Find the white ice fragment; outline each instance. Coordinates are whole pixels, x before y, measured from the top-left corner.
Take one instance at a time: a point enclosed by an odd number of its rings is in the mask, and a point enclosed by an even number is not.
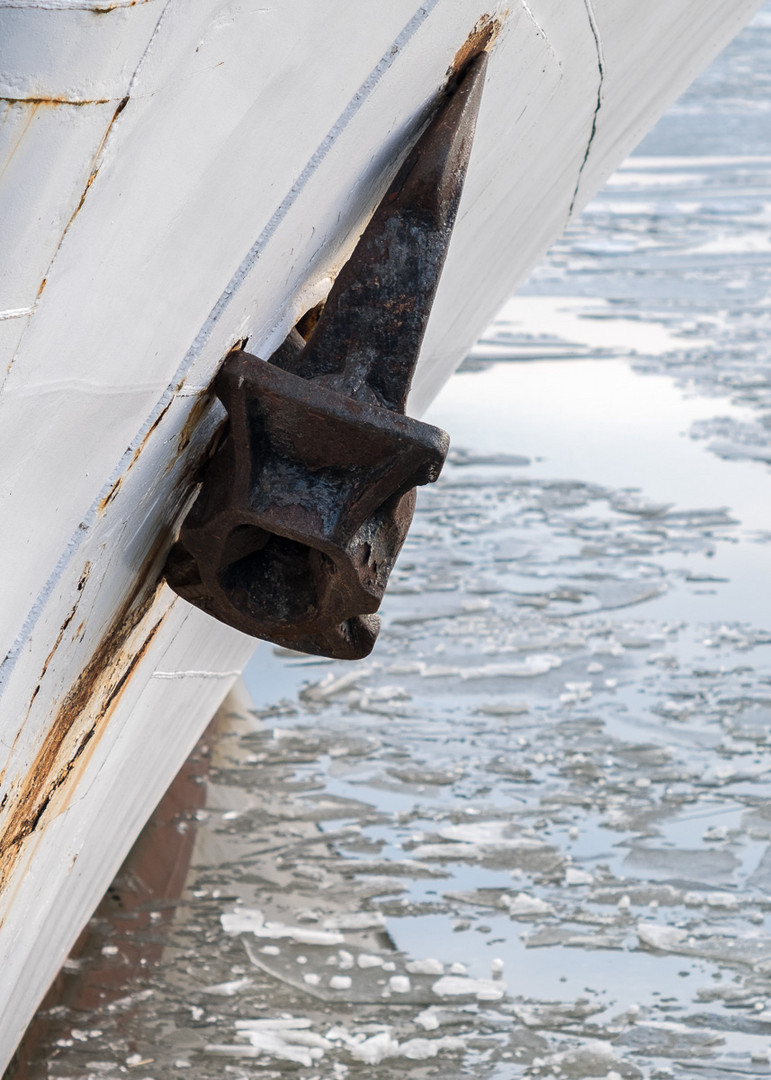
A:
[[[740,907],[742,903],[742,897],[728,892],[712,892],[702,893],[694,891],[689,891],[684,896],[684,902],[687,906],[696,907],[705,905],[711,907],[729,909]]]
[[[449,971],[451,975],[467,975],[467,966],[460,962],[455,962],[450,965]]]
[[[342,949],[338,951],[338,956],[339,966],[341,970],[348,970],[354,967],[355,960],[353,954],[346,950]]]
[[[550,1072],[572,1077],[603,1077],[608,1080],[614,1070],[618,1076],[618,1070],[613,1068],[620,1064],[613,1051],[612,1047],[602,1041],[590,1039],[577,1047],[551,1054],[542,1059],[542,1066],[548,1067]]]
[[[623,895],[618,901],[617,906],[620,911],[629,911],[631,906],[631,898],[627,895]]]
[[[594,879],[591,873],[573,866],[567,866],[565,873],[565,883],[570,886],[584,885],[593,883]]]
[[[415,1022],[425,1030],[429,1031],[438,1029],[440,1025],[440,1019],[434,1007],[429,1007],[418,1014],[415,1018]]]
[[[606,678],[604,681],[604,685],[609,689],[615,689],[618,685],[618,679],[614,678]]]
[[[504,969],[504,961],[500,958],[494,958],[491,962],[491,971],[493,979],[501,979]]]
[[[672,926],[646,922],[637,923],[636,931],[640,944],[662,951],[672,951],[681,947],[688,937],[686,931]]]
[[[266,922],[263,914],[259,909],[238,908],[240,909],[221,914],[221,923],[224,931],[229,934],[250,933],[257,937],[275,939],[289,939],[301,944],[324,945],[335,945],[344,943],[345,937],[339,932],[315,930],[296,926],[289,926],[279,922]]]
[[[503,894],[500,899],[501,906],[505,907],[512,918],[522,917],[543,916],[553,914],[554,910],[553,906],[537,897],[521,892],[512,896],[508,894]]]
[[[322,925],[324,930],[353,930],[378,929],[385,925],[385,918],[381,912],[350,912],[327,917],[323,921]]]
[[[435,1057],[441,1051],[454,1051],[466,1049],[466,1042],[462,1037],[454,1036],[444,1036],[438,1039],[430,1039],[418,1037],[409,1040],[401,1045],[399,1054],[411,1060],[424,1060]]]
[[[604,665],[600,663],[595,661],[588,664],[586,670],[588,674],[598,674],[604,672]]]
[[[376,1065],[387,1059],[398,1057],[404,1057],[410,1060],[424,1060],[435,1057],[442,1051],[463,1050],[467,1044],[465,1038],[454,1036],[446,1036],[436,1039],[419,1037],[408,1040],[401,1044],[393,1035],[391,1029],[387,1028],[363,1040],[352,1035],[343,1028],[336,1028],[334,1033],[338,1040],[344,1043],[351,1056],[365,1064]]]
[[[352,1056],[367,1064],[373,1065],[378,1064],[385,1059],[397,1055],[399,1048],[399,1042],[387,1031],[375,1034],[361,1043],[350,1043],[348,1048]]]
[[[408,993],[411,989],[411,982],[408,976],[402,975],[394,975],[389,978],[389,987],[392,992],[397,993]]]
[[[562,660],[559,656],[552,654],[529,654],[520,660],[508,663],[493,663],[480,666],[461,669],[460,674],[463,679],[506,678],[526,678],[545,674],[562,665]]]
[[[373,702],[383,703],[400,700],[409,700],[411,695],[402,686],[386,686],[379,687],[367,691],[368,701]]]
[[[303,975],[303,980],[307,985],[314,986],[319,986],[321,979],[320,975],[314,972],[305,972]]]
[[[442,975],[444,972],[444,964],[436,958],[428,958],[421,960],[415,960],[407,962],[405,966],[407,971],[412,974],[431,975]]]
[[[238,992],[253,984],[253,980],[247,977],[204,987],[202,992],[207,994],[226,997],[235,996]]]
[[[476,979],[465,976],[446,975],[432,985],[432,992],[440,997],[472,996],[481,1001],[489,1001],[500,1000],[504,995],[505,990],[504,985],[500,980]]]
[[[242,1057],[257,1057],[265,1055],[282,1060],[292,1061],[309,1067],[322,1058],[326,1050],[331,1049],[332,1045],[329,1041],[307,1029],[307,1022],[303,1018],[299,1023],[294,1019],[284,1020],[235,1022],[240,1035],[248,1040],[248,1045],[213,1044],[206,1047],[206,1051]]]
[[[111,956],[117,955],[119,951],[117,947],[113,945],[104,945],[101,950],[101,954],[106,957]]]
[[[329,983],[330,988],[336,990],[345,990],[350,988],[352,984],[352,978],[349,976],[339,975],[335,975],[330,978]]]
[[[357,958],[357,963],[360,968],[364,969],[376,967],[381,967],[383,964],[383,958],[374,954],[360,953]]]
[[[468,853],[471,854],[475,848],[504,848],[508,850],[543,850],[544,842],[536,837],[521,835],[509,835],[512,830],[511,824],[504,820],[494,820],[492,821],[469,822],[445,827],[439,830],[439,835],[443,840],[456,842],[459,852],[463,851],[461,844],[468,845]],[[438,848],[442,845],[426,845],[412,852],[413,857],[418,857],[417,852],[432,848]],[[452,852],[452,848],[445,844],[446,851]]]
[[[579,836],[579,829],[575,826],[571,826],[568,831],[568,835],[571,840],[576,840]]]
[[[333,697],[352,687],[363,678],[370,673],[371,667],[358,666],[351,671],[336,677],[331,671],[317,683],[307,687],[301,692],[301,696],[306,700],[322,702],[328,700]]]
[[[274,956],[279,955],[281,950],[278,946],[272,945],[266,945],[260,949],[260,952],[264,954]]]

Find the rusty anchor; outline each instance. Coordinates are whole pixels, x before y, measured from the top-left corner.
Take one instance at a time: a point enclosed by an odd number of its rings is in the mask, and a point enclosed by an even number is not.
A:
[[[168,583],[181,596],[218,619],[246,633],[303,652],[343,659],[362,658],[370,653],[379,630],[378,606],[413,516],[416,487],[437,479],[450,443],[442,430],[403,415],[406,399],[455,220],[471,148],[487,59],[483,52],[472,59],[403,164],[336,281],[308,341],[295,329],[268,362],[242,351],[229,354],[213,385],[228,414],[229,430],[206,466],[201,488],[165,566]]]

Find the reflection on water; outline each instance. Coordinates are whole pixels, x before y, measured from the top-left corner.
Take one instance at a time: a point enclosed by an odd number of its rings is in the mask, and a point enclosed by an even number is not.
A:
[[[418,514],[384,606],[384,629],[374,657],[354,665],[313,660],[263,646],[245,678],[250,696],[231,697],[183,780],[184,802],[167,809],[155,857],[133,854],[90,928],[88,942],[63,973],[64,994],[45,1005],[18,1077],[283,1077],[338,1080],[365,1076],[711,1078],[771,1075],[771,799],[771,621],[765,594],[770,546],[768,324],[771,157],[757,156],[767,98],[747,98],[746,86],[767,87],[771,18],[767,10],[618,174],[487,335],[428,417],[453,432],[456,449],[440,483],[422,492]],[[713,118],[716,110],[735,120],[736,146]]]

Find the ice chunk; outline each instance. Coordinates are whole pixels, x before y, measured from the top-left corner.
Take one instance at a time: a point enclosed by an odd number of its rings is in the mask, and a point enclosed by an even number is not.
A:
[[[688,938],[687,932],[676,927],[660,924],[644,922],[639,922],[636,928],[639,943],[644,946],[661,951],[671,951],[679,949]]]
[[[389,1031],[379,1033],[360,1043],[349,1043],[348,1048],[353,1057],[367,1064],[373,1065],[378,1064],[389,1057],[395,1056],[399,1050],[399,1044]]]
[[[512,918],[528,918],[554,914],[554,909],[552,905],[536,897],[521,892],[513,896],[506,894],[501,896],[501,905],[506,908]]]
[[[335,945],[344,943],[345,937],[340,932],[315,930],[302,927],[286,925],[280,922],[266,922],[262,910],[242,908],[221,914],[221,923],[224,931],[229,934],[250,933],[257,937],[272,939],[289,939],[300,944],[321,945]]]
[[[259,1057],[265,1055],[281,1060],[291,1061],[309,1067],[322,1058],[327,1050],[332,1049],[332,1043],[309,1030],[310,1021],[305,1018],[274,1019],[235,1021],[239,1036],[247,1040],[247,1045],[229,1044],[211,1044],[206,1046],[207,1052],[240,1057]]]
[[[505,989],[500,980],[482,979],[474,979],[467,976],[445,975],[432,985],[432,992],[440,997],[473,997],[481,1001],[491,1001],[500,1000],[504,995]]]
[[[406,963],[406,969],[410,974],[429,975],[442,975],[444,972],[444,964],[436,958],[428,958],[427,959],[410,961]]]
[[[357,963],[360,968],[364,969],[383,966],[383,957],[374,954],[360,953],[357,957]]]

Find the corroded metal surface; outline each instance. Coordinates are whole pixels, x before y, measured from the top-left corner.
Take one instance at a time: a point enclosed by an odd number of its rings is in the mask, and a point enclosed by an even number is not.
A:
[[[415,487],[436,480],[450,444],[445,432],[402,415],[452,231],[470,154],[487,61],[484,52],[472,60],[403,165],[337,279],[307,343],[294,331],[268,363],[240,350],[228,356],[214,386],[229,415],[228,433],[209,464],[200,492],[167,563],[167,580],[181,596],[241,631],[302,651],[344,659],[360,658],[371,652],[380,626],[375,614],[414,513]]]

